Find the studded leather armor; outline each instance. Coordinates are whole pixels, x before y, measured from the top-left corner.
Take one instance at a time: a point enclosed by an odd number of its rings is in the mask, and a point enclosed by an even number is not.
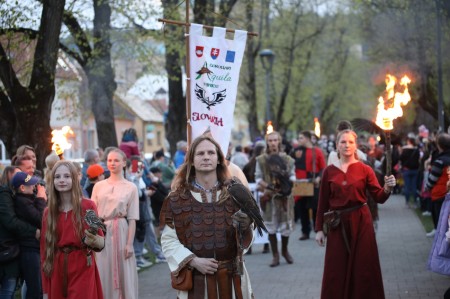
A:
[[[231,216],[240,209],[230,198],[220,203],[202,203],[196,200],[192,195],[188,189],[185,193],[172,192],[164,202],[161,212],[160,218],[162,227],[165,224],[175,229],[180,242],[197,256],[207,258],[214,258],[219,261],[234,259],[237,254],[236,235]]]

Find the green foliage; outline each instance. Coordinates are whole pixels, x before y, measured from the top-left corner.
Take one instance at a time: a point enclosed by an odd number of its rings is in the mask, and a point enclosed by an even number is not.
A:
[[[264,16],[264,1],[259,4],[254,4],[255,28],[259,24],[261,48],[271,48],[276,56],[272,72],[270,100],[273,118],[279,129],[299,130],[313,128],[313,118],[318,116],[324,133],[334,132],[335,123],[342,119],[350,119],[361,117],[371,120],[375,119],[378,100],[385,88],[384,78],[388,72],[398,76],[405,74],[412,76],[413,81],[409,88],[414,101],[404,108],[404,116],[399,123],[406,130],[412,130],[419,125],[427,112],[437,117],[436,28],[436,9],[434,0],[397,0],[393,1],[375,0],[359,0],[347,1],[349,6],[339,5],[325,12],[318,9],[315,1],[283,1],[271,0],[269,18]],[[265,92],[265,71],[257,59],[256,68],[259,127],[263,127],[266,97]],[[450,45],[449,18],[447,6],[444,6],[442,53],[448,53]],[[450,78],[450,60],[443,54],[444,91],[450,90],[450,81],[445,78]],[[446,115],[450,114],[450,106],[445,105]],[[333,1],[322,1],[322,4],[333,4]],[[433,123],[425,125],[433,128]]]
[[[366,54],[375,66],[372,70],[375,76],[389,71],[397,75],[405,73],[412,77],[410,88],[413,97],[412,101],[419,106],[417,119],[421,119],[425,116],[431,115],[434,119],[426,125],[433,130],[437,128],[437,68],[438,64],[437,57],[437,36],[436,5],[439,1],[431,0],[399,0],[391,2],[380,0],[370,1],[351,1],[358,5],[360,17],[364,22],[360,28],[360,35],[366,46]],[[442,32],[442,62],[444,90],[449,90],[450,66],[450,60],[446,54],[450,51],[450,44],[449,17],[446,13],[447,5],[443,5],[443,20],[440,27]],[[444,94],[444,113],[447,126],[450,106],[445,104],[445,92]],[[421,124],[411,120],[410,126],[417,126]]]
[[[375,94],[370,72],[371,63],[365,59],[362,50],[362,43],[355,28],[359,27],[361,21],[358,15],[342,11],[336,11],[331,14],[319,14],[308,6],[302,5],[301,1],[290,4],[276,5],[270,23],[270,30],[277,33],[271,35],[269,39],[264,39],[263,43],[272,49],[276,56],[272,74],[272,91],[271,96],[272,108],[275,113],[282,111],[280,119],[276,119],[280,128],[294,130],[313,129],[313,118],[318,116],[325,134],[334,131],[335,123],[342,119],[350,119],[356,117],[364,117],[373,118],[378,96]],[[258,114],[264,115],[265,91],[264,69],[258,64],[257,73]],[[284,101],[282,92],[286,92]]]

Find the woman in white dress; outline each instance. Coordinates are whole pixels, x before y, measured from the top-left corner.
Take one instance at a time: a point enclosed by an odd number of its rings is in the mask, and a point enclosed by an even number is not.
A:
[[[126,166],[126,155],[119,149],[115,148],[107,155],[107,167],[111,174],[109,178],[95,184],[91,198],[97,205],[99,217],[103,218],[107,227],[107,232],[105,240],[105,247],[103,251],[97,254],[97,264],[100,274],[104,297],[111,299],[138,299],[138,278],[133,246],[136,224],[136,220],[139,220],[139,209],[138,190],[134,184],[125,179],[124,174],[124,169]]]

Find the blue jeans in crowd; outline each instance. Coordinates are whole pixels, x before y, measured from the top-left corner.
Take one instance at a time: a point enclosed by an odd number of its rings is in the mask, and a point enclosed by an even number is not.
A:
[[[418,170],[413,170],[407,169],[409,170],[402,170],[402,175],[404,182],[403,192],[405,197],[405,201],[407,205],[409,201],[409,199],[412,195],[413,199],[413,203],[418,195],[417,188],[418,173],[419,175]]]
[[[14,299],[15,291],[17,284],[17,278],[8,278],[4,277],[0,282],[0,299]]]
[[[144,215],[144,218],[146,222],[145,227],[145,238],[144,242],[140,242],[135,237],[133,245],[136,257],[142,256],[145,243],[148,247],[154,254],[158,258],[163,258],[164,256],[155,235],[153,225],[152,226],[150,207],[148,200],[146,200],[145,207],[143,211]]]

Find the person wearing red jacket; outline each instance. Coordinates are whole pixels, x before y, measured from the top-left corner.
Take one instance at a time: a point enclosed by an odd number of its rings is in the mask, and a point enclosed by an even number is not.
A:
[[[299,147],[294,150],[295,168],[296,179],[309,179],[314,180],[314,195],[309,197],[303,196],[304,197],[296,196],[295,199],[295,206],[296,220],[299,216],[302,227],[302,236],[300,236],[299,240],[307,240],[312,229],[310,220],[309,209],[312,209],[313,213],[313,228],[315,221],[318,201],[319,189],[321,174],[326,165],[324,156],[320,147],[314,147],[311,140],[312,134],[308,131],[304,131],[299,134],[298,141]]]

